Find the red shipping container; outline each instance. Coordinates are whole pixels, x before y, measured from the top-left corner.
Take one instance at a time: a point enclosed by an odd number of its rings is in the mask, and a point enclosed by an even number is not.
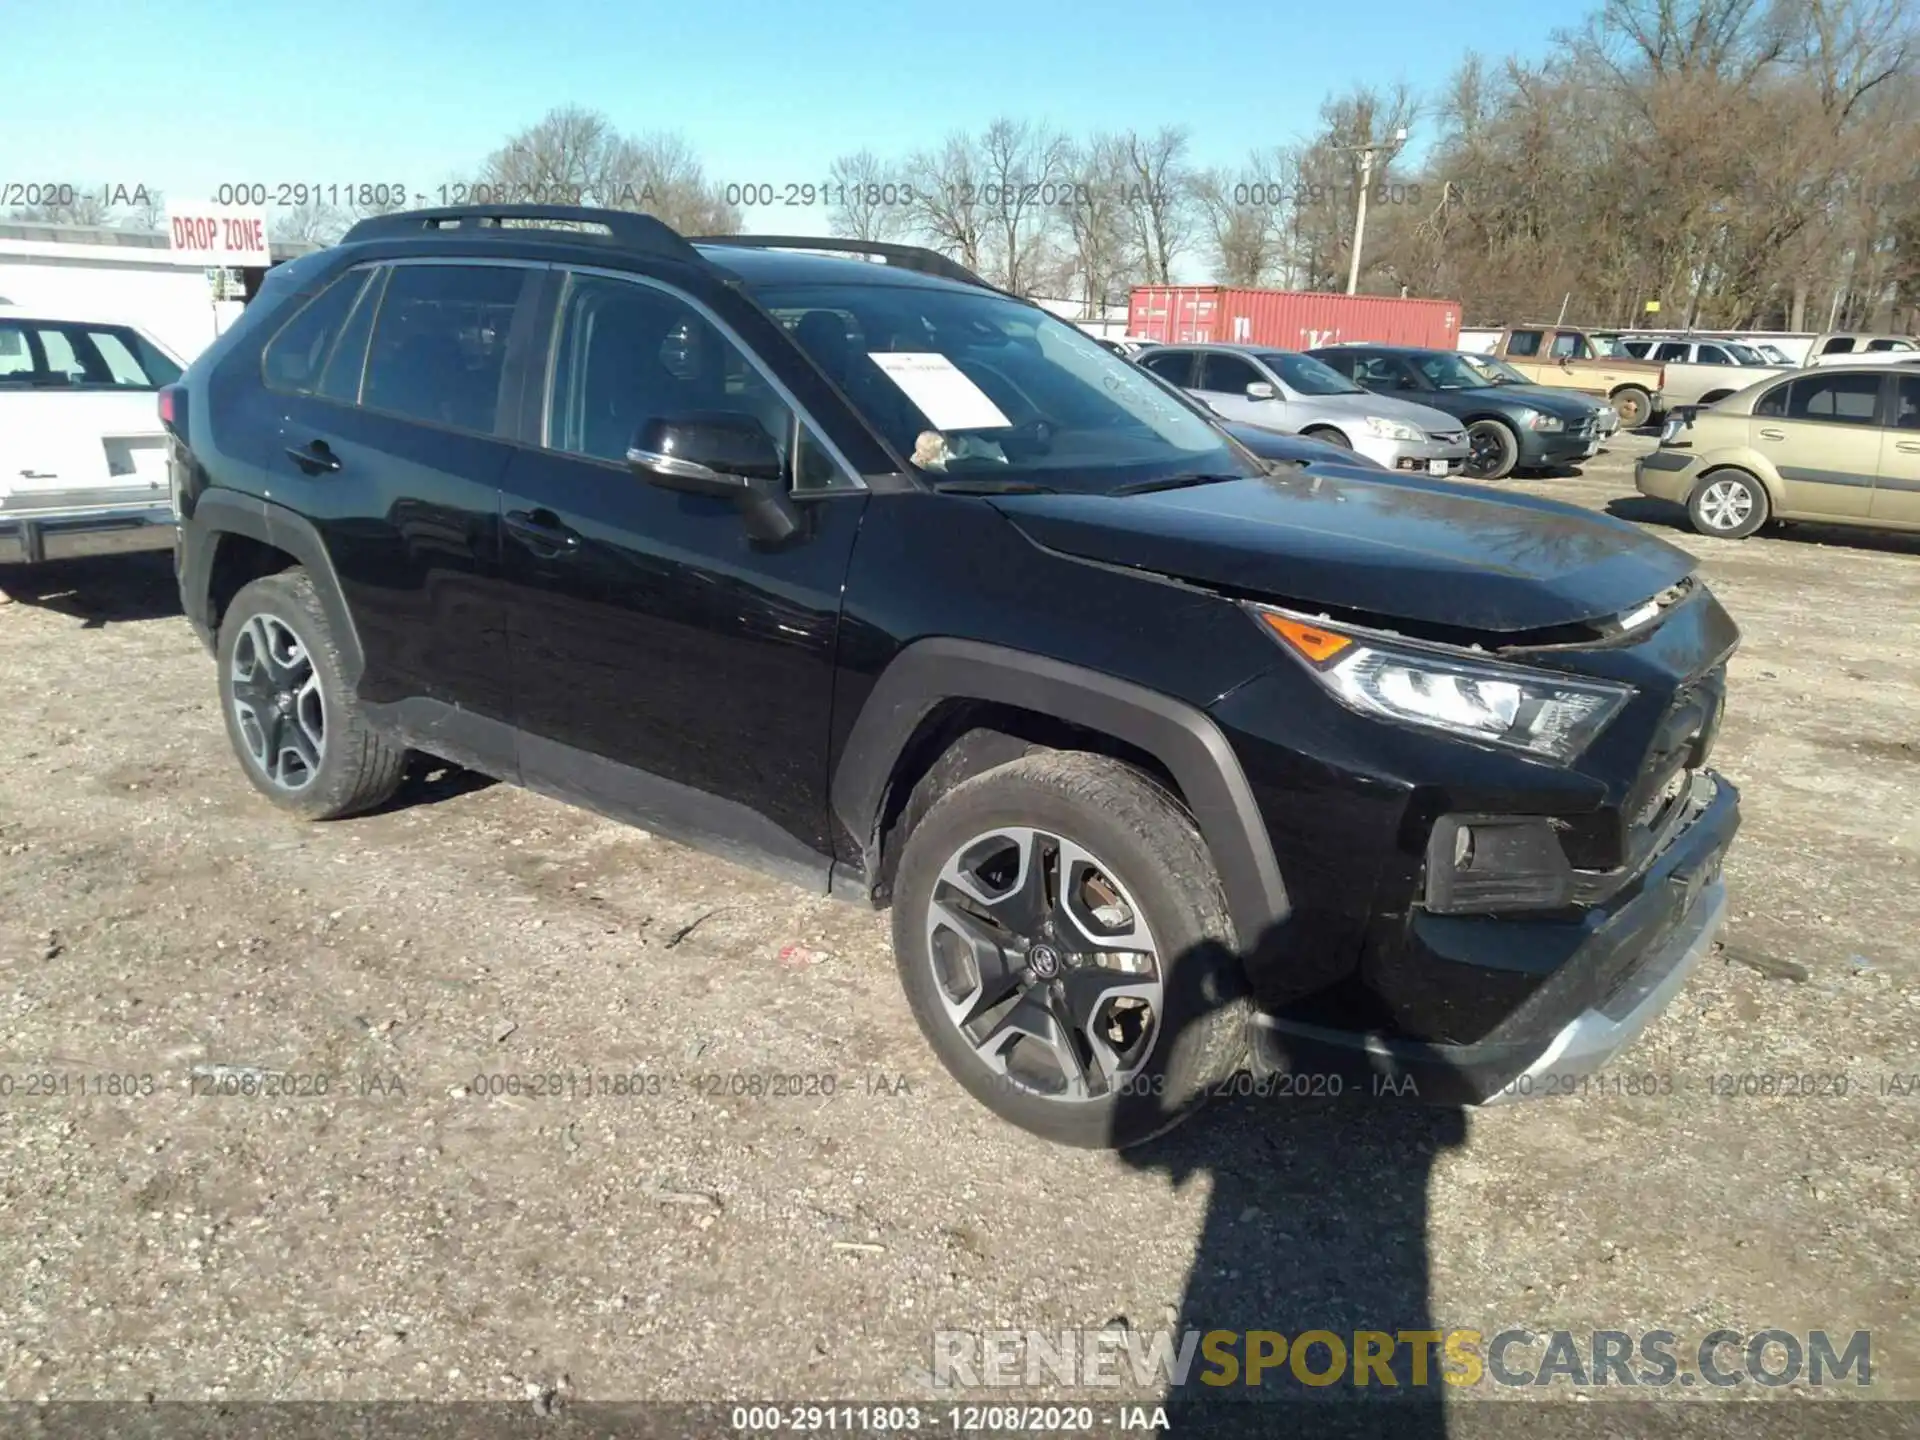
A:
[[[1342,342],[1367,342],[1449,349],[1458,348],[1462,307],[1458,301],[1233,288],[1220,286],[1142,286],[1130,293],[1128,335],[1168,344],[1217,342],[1265,345],[1288,350],[1305,350]]]

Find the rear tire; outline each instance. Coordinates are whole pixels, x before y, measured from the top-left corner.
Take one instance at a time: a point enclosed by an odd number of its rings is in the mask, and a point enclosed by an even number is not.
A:
[[[1753,534],[1765,524],[1770,514],[1770,501],[1765,486],[1756,478],[1739,469],[1719,469],[1702,476],[1689,499],[1687,508],[1690,521],[1697,533],[1723,539],[1741,539]]]
[[[313,820],[335,819],[370,809],[390,799],[402,780],[407,752],[368,727],[353,689],[345,680],[341,657],[309,575],[297,568],[255,580],[239,591],[222,617],[216,649],[219,694],[228,737],[250,782],[280,808]]]
[[[909,1004],[932,1049],[964,1088],[1001,1118],[1051,1141],[1084,1148],[1121,1148],[1150,1139],[1188,1118],[1246,1059],[1248,1004],[1244,979],[1217,874],[1194,821],[1173,796],[1141,772],[1104,756],[1045,751],[996,767],[955,787],[931,807],[902,850],[893,902],[894,953]]]
[[[1617,412],[1622,430],[1633,431],[1648,423],[1652,417],[1652,399],[1648,392],[1638,386],[1625,386],[1611,395],[1610,400]]]

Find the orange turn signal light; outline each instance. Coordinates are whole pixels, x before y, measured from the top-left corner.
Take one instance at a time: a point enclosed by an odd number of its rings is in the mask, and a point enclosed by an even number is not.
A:
[[[1315,663],[1324,663],[1352,645],[1353,641],[1348,637],[1314,625],[1263,611],[1259,616],[1267,626],[1293,649],[1305,658]]]

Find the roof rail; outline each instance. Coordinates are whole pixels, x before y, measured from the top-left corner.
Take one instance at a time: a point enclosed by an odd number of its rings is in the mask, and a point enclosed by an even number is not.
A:
[[[963,265],[929,248],[884,242],[820,236],[773,236],[755,235],[696,237],[689,242],[696,245],[824,251],[874,256],[885,260],[888,265],[959,282],[1001,293],[1006,293]]]
[[[706,263],[686,240],[660,219],[644,213],[588,207],[541,205],[478,205],[394,212],[361,220],[347,231],[340,244],[379,239],[417,238],[451,231],[464,235],[495,235],[524,232],[507,222],[554,222],[605,227],[606,236],[587,231],[564,232],[588,242],[616,245],[694,264]]]

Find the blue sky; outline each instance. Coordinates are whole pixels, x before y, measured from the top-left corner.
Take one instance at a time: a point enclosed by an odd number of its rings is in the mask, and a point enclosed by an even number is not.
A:
[[[967,0],[960,4],[763,0],[667,5],[602,0],[330,0],[296,8],[218,0],[0,0],[0,50],[8,59],[7,105],[0,107],[0,183],[54,180],[96,185],[145,183],[181,198],[209,198],[222,182],[400,183],[419,193],[467,176],[491,148],[559,103],[601,109],[626,131],[678,130],[697,148],[715,181],[780,184],[822,180],[833,157],[865,147],[892,155],[1009,112],[1074,131],[1186,125],[1201,163],[1233,164],[1250,149],[1305,137],[1325,93],[1358,82],[1435,87],[1466,52],[1540,54],[1553,28],[1578,23],[1585,0],[1485,0],[1471,8],[1435,0],[1217,6],[1211,13],[1160,0],[1048,5],[1042,0]],[[747,228],[825,233],[822,211],[750,210]]]

